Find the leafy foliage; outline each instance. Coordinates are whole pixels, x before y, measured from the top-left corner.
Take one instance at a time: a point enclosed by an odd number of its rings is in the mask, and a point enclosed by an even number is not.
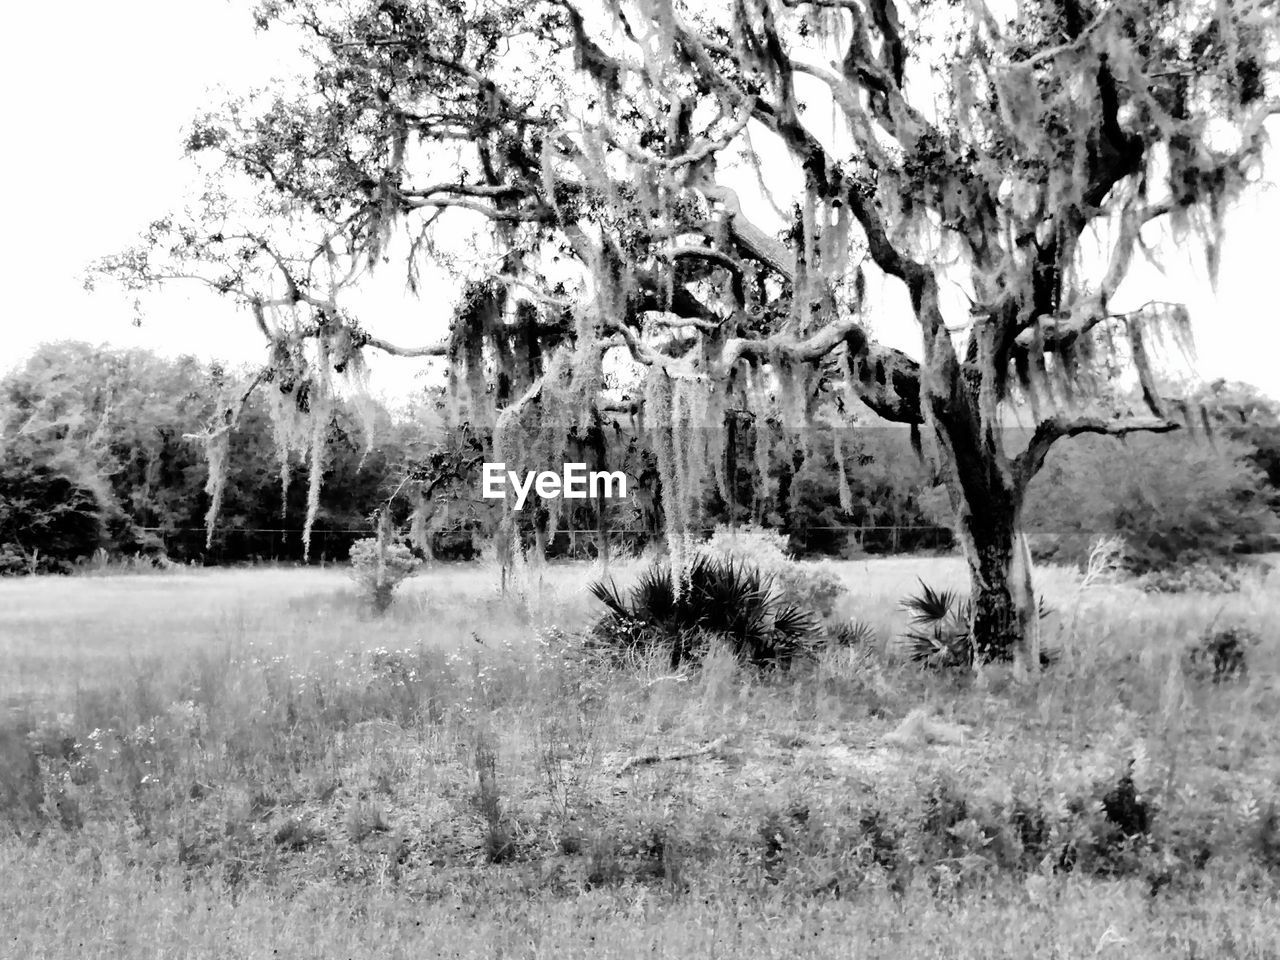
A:
[[[818,627],[811,613],[776,597],[769,577],[744,563],[698,556],[688,568],[685,588],[678,589],[669,564],[654,562],[641,575],[626,599],[612,580],[593,582],[589,592],[609,610],[590,631],[593,644],[619,654],[645,654],[662,646],[669,647],[672,666],[701,658],[710,637],[724,641],[742,661],[758,667],[789,665]]]

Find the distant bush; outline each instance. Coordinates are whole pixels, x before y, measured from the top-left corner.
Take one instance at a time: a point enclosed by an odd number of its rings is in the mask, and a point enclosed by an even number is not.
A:
[[[1031,484],[1025,516],[1037,558],[1079,564],[1098,535],[1118,535],[1126,542],[1125,565],[1132,574],[1221,566],[1222,562],[1276,547],[1280,524],[1264,477],[1250,460],[1245,445],[1221,436],[1211,443],[1201,438],[1137,436],[1122,441],[1107,437],[1086,437],[1055,447],[1044,469]],[[1161,590],[1179,589],[1177,577],[1155,580]],[[1191,575],[1185,588],[1200,589],[1197,575]],[[1216,578],[1230,583],[1230,576]]]
[[[720,525],[702,547],[702,551],[713,559],[752,566],[771,581],[784,600],[825,619],[831,616],[837,602],[846,589],[833,564],[827,561],[796,561],[789,555],[787,536],[780,532],[752,525],[747,525],[734,530]]]
[[[1168,593],[1201,592],[1213,594],[1238,593],[1243,581],[1243,568],[1241,564],[1222,559],[1209,560],[1198,559],[1167,568],[1151,570],[1138,578],[1137,585],[1146,593]]]
[[[353,577],[362,588],[372,604],[375,611],[381,613],[388,609],[392,601],[394,592],[398,585],[416,572],[420,563],[408,547],[397,543],[379,544],[378,538],[364,538],[354,542],[350,551]]]
[[[744,563],[698,556],[688,572],[688,583],[683,591],[677,590],[668,564],[656,561],[642,575],[626,600],[612,581],[591,584],[591,593],[609,609],[593,628],[590,637],[593,645],[615,653],[643,655],[661,647],[669,648],[672,666],[702,658],[710,638],[723,639],[740,659],[755,666],[787,666],[817,630],[817,620],[798,605],[783,601],[772,588],[771,577]]]

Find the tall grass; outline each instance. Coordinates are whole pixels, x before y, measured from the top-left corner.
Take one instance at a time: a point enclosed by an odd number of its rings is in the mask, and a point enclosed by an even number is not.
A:
[[[625,956],[676,949],[678,930],[734,956],[782,955],[803,934],[812,954],[1026,956],[1124,953],[1264,956],[1278,929],[1257,912],[1274,898],[1280,865],[1277,575],[1224,600],[1150,595],[1064,570],[1040,571],[1038,584],[1058,613],[1043,630],[1062,660],[1030,681],[1001,666],[949,676],[913,667],[895,643],[907,622],[897,603],[921,577],[938,587],[964,586],[959,562],[934,559],[840,564],[850,591],[839,612],[871,622],[878,639],[828,650],[784,675],[744,670],[728,652],[676,667],[657,655],[622,667],[585,656],[571,635],[602,612],[585,591],[595,570],[552,564],[519,599],[499,595],[489,571],[446,567],[409,582],[385,618],[371,619],[341,571],[263,570],[0,582],[0,657],[6,665],[0,738],[0,857],[8,955],[134,956],[140,951],[203,956],[397,956],[416,952],[492,953]],[[1245,678],[1205,684],[1183,670],[1185,649],[1210,625],[1234,622],[1260,633]],[[1126,771],[1153,812],[1148,833],[1125,840],[1104,808]],[[959,746],[887,739],[905,715],[922,707],[968,733]],[[611,569],[625,588],[641,568]]]

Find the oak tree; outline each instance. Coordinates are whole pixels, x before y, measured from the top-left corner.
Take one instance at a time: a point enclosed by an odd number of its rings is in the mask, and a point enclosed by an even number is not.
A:
[[[706,485],[724,486],[725,417],[753,414],[762,483],[777,429],[843,429],[869,413],[923,431],[939,460],[972,576],[972,633],[984,658],[1009,657],[1035,629],[1028,570],[1016,577],[1024,492],[1054,443],[1072,435],[1170,431],[1199,414],[1161,384],[1160,340],[1185,345],[1190,323],[1183,307],[1158,301],[1124,312],[1112,304],[1133,263],[1164,236],[1200,238],[1213,267],[1228,207],[1248,185],[1263,152],[1266,119],[1278,110],[1276,8],[1259,0],[1030,0],[1020,3],[865,0],[500,0],[472,5],[450,0],[268,0],[257,11],[261,26],[302,32],[312,63],[301,83],[227,105],[197,122],[188,147],[220,159],[222,172],[258,184],[257,204],[244,215],[215,190],[187,217],[156,224],[140,247],[105,265],[135,285],[192,275],[248,305],[272,351],[258,382],[280,398],[283,445],[317,462],[314,412],[331,402],[335,371],[358,375],[364,350],[447,358],[459,417],[493,429],[494,457],[536,469],[557,461],[567,438],[623,408],[635,416],[659,468],[668,543],[678,569]],[[395,259],[415,282],[422,264],[448,265],[466,280],[445,341],[406,349],[374,336],[374,319],[354,316],[362,272]],[[920,349],[907,353],[878,341],[873,320],[896,307],[917,326]],[[1142,409],[1131,409],[1115,386],[1127,369],[1141,386]],[[1021,434],[1006,430],[1016,412],[1027,418]]]

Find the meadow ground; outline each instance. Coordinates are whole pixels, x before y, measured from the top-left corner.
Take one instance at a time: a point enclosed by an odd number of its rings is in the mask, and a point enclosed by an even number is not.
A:
[[[850,591],[837,612],[869,623],[874,639],[828,649],[784,673],[752,673],[720,651],[694,669],[652,661],[613,666],[584,655],[572,635],[600,612],[584,588],[597,572],[585,565],[549,566],[539,584],[503,597],[492,569],[445,565],[406,583],[388,615],[372,618],[342,569],[264,569],[0,581],[0,957],[641,957],[1280,957],[1280,570],[1247,582],[1240,594],[1156,596],[1056,568],[1037,572],[1052,613],[1044,628],[1059,661],[1036,679],[1003,667],[962,674],[923,671],[904,659],[896,639],[908,623],[898,601],[918,583],[963,588],[962,562],[939,558],[851,561],[839,567]],[[1211,666],[1186,655],[1207,629],[1231,624],[1254,631],[1246,674],[1214,683]]]

